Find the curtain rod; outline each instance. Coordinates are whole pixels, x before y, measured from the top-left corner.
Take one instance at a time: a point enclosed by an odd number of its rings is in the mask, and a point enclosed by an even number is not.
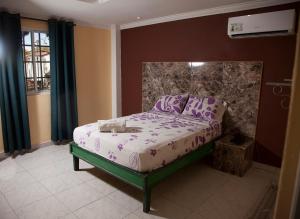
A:
[[[49,20],[43,19],[34,18],[23,16],[21,16],[21,18],[26,19],[34,20],[38,21],[42,21],[46,22]]]
[[[48,20],[46,19],[33,18],[31,17],[21,16],[21,18],[26,19],[39,21],[48,22]],[[75,22],[74,24],[73,22],[73,26],[76,26]]]

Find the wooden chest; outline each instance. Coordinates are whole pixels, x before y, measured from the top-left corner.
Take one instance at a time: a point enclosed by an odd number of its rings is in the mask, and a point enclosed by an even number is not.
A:
[[[220,139],[215,142],[215,149],[213,153],[213,167],[219,170],[240,176],[243,176],[246,172],[251,166],[252,164],[254,144],[254,140],[250,138],[246,138],[245,142],[241,145],[237,145],[231,142],[232,136],[230,135],[226,135]]]

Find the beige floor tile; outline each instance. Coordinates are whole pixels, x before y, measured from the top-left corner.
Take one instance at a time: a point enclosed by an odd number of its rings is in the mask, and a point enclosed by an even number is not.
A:
[[[68,144],[64,144],[66,145],[61,145],[59,146],[63,149],[61,150],[65,150],[69,152],[70,150],[70,145]]]
[[[56,152],[61,151],[62,151],[62,148],[55,146],[51,145],[53,146],[47,146],[39,148],[21,155],[17,155],[15,158],[16,161],[20,164],[27,169],[34,168],[36,167],[35,163],[38,163],[43,165],[43,162],[47,162],[45,161],[51,162],[51,155]]]
[[[78,219],[78,218],[75,214],[71,213],[69,214],[59,218],[60,219]]]
[[[59,200],[67,206],[72,212],[86,205],[99,199],[103,197],[103,194],[102,194],[96,190],[84,183],[79,185],[78,185],[71,188],[60,193],[55,195],[58,199]]]
[[[54,164],[55,168],[56,168],[62,171],[63,172],[70,171],[68,172],[73,172],[73,159],[71,155],[70,157],[68,157],[65,159],[57,161]]]
[[[82,182],[79,177],[78,178],[74,172],[66,172],[52,177],[50,177],[40,181],[47,189],[49,191],[53,194],[55,194],[64,191],[82,183]]]
[[[118,205],[118,204],[107,197],[101,199],[86,206],[74,212],[77,216],[78,218],[91,219],[95,219],[99,218],[104,219],[118,219],[123,218],[129,214],[131,212],[126,209]]]
[[[116,187],[101,179],[94,179],[87,182],[87,184],[91,186],[94,189],[98,191],[104,195],[107,195],[115,191],[116,191]]]
[[[214,194],[214,196],[220,199],[222,198],[226,200],[232,204],[233,205],[238,207],[239,208],[248,209],[252,207],[255,203],[260,201],[263,197],[267,190],[271,185],[271,183],[252,184],[244,183],[238,181],[232,180],[226,184],[220,189],[217,190],[216,194]]]
[[[24,185],[8,192],[4,194],[10,205],[14,210],[17,210],[29,204],[47,197],[51,195],[40,183],[36,182],[35,183]]]
[[[125,185],[122,189],[123,190],[117,190],[112,193],[108,195],[109,198],[121,206],[126,209],[130,212],[132,212],[136,210],[142,206],[143,195],[142,191],[139,190],[129,185]]]
[[[73,171],[73,161],[72,156],[69,152],[69,145],[63,145],[57,146],[51,145],[14,158],[8,158],[0,162],[0,218],[16,218],[16,211],[20,218],[43,218],[43,214],[47,218],[64,218],[68,219],[79,218],[125,218],[129,219],[144,218],[169,218],[208,219],[244,218],[250,215],[256,205],[261,199],[266,191],[274,182],[278,182],[279,169],[255,163],[244,177],[239,177],[216,170],[200,162],[183,169],[168,178],[153,189],[152,196],[151,211],[149,215],[142,212],[142,192],[134,188],[80,160],[80,171]]]
[[[195,215],[199,215],[203,218],[212,219],[243,219],[246,214],[247,213],[243,211],[245,210],[237,207],[237,205],[233,205],[232,202],[226,201],[226,197],[220,198],[214,196],[210,198],[205,202],[205,203],[199,206],[196,214],[191,217],[192,218],[196,217],[195,216]]]
[[[262,169],[264,171],[268,171],[276,175],[280,172],[280,168],[264,164],[263,163],[253,162],[253,167],[258,169]]]
[[[50,146],[45,146],[40,148],[36,150],[36,153],[39,155],[46,155],[57,151],[64,150],[65,145],[48,145]]]
[[[63,150],[57,150],[59,151],[55,151],[49,154],[48,156],[50,156],[52,160],[56,162],[62,160],[70,158],[72,158],[72,156],[69,151]]]
[[[144,213],[142,210],[142,206],[133,213],[139,217],[137,218],[146,219],[155,219],[164,218],[181,219],[187,217],[187,216],[190,212],[189,210],[177,205],[170,201],[163,198],[160,198],[152,200],[151,205],[151,209],[149,213]]]
[[[221,217],[222,218],[215,216],[217,215],[206,215],[204,216],[194,212],[195,213],[192,213],[185,218],[186,219],[224,219]]]
[[[263,183],[263,181],[259,184],[251,184],[247,181],[242,180],[233,176],[226,184],[219,188],[216,188],[215,192],[210,198],[197,208],[193,209],[197,212],[196,215],[202,215],[202,217],[213,218],[230,218],[234,219],[245,218],[250,215],[254,208],[256,203],[260,201],[267,190],[268,186],[271,186],[271,183]]]
[[[73,169],[73,156],[65,156],[67,157],[62,160],[57,161],[55,164],[56,167],[64,170],[65,171],[72,171]],[[80,160],[79,163],[79,167],[80,171],[91,171],[89,170],[95,169],[95,167],[84,161]]]
[[[21,172],[17,172],[13,175],[11,174],[4,177],[0,177],[0,191],[4,193],[14,190],[25,185],[27,185],[36,181],[27,171],[23,171]]]
[[[25,207],[18,210],[17,214],[20,219],[42,219],[40,218],[47,219],[61,218],[63,217],[70,213],[70,211],[60,202],[52,196],[43,199],[35,202]]]
[[[15,159],[13,159],[10,157],[9,157],[1,161],[0,162],[0,179],[3,178],[8,178],[15,175],[15,174],[26,170],[23,167],[17,163]]]
[[[0,195],[0,211],[2,215],[7,214],[9,215],[12,211],[13,213],[13,209],[10,206],[5,197],[1,192]]]
[[[76,175],[76,177],[78,177],[81,181],[86,182],[91,180],[98,179],[98,178],[95,172],[90,170],[82,170],[78,171],[74,171]]]
[[[199,169],[198,172],[191,173],[187,171],[179,177],[175,179],[167,179],[166,182],[155,191],[155,194],[159,194],[163,197],[183,207],[193,210],[197,209],[199,205],[203,203],[216,192],[216,189],[224,185],[229,179],[227,175],[220,174],[213,171]]]
[[[59,146],[51,145],[50,146],[46,146],[39,148],[33,148],[32,151],[24,153],[25,154],[19,154],[15,156],[15,159],[19,162],[21,162],[30,158],[37,158],[51,155],[51,153],[64,149]]]
[[[240,182],[254,186],[259,186],[262,184],[278,183],[279,175],[273,173],[262,169],[253,167],[242,177],[238,177],[236,176],[231,178]]]
[[[0,214],[1,219],[18,219],[17,215],[12,211],[11,212],[7,212],[3,213],[1,211],[1,216]]]
[[[95,168],[95,167],[88,163],[82,160],[81,159],[79,163],[79,167],[82,171],[82,169],[91,169]]]
[[[29,170],[39,168],[53,164],[53,161],[50,156],[46,155],[42,155],[40,156],[35,156],[27,159],[21,160],[16,160],[17,163],[27,170]]]
[[[16,154],[14,157],[15,160],[18,161],[25,160],[30,158],[37,157],[38,155],[36,150],[33,150],[28,152],[20,154]]]
[[[39,168],[38,166],[35,168],[29,169],[28,171],[35,179],[40,181],[50,177],[53,177],[62,174],[64,171],[64,169],[58,168],[57,167],[54,163],[49,163],[51,164],[40,166]]]
[[[138,216],[133,213],[130,213],[130,214],[124,217],[124,219],[140,219]]]

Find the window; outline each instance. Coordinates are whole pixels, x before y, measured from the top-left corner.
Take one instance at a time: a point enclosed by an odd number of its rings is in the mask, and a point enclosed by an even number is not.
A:
[[[23,31],[22,34],[23,58],[24,62],[24,69],[26,81],[26,85],[27,93],[37,93],[42,91],[49,90],[51,85],[50,82],[50,55],[49,38],[48,33],[43,32],[31,31]]]

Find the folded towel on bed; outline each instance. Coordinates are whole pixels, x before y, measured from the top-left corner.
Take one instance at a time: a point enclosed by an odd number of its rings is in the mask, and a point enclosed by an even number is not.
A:
[[[126,120],[122,119],[113,119],[109,120],[98,120],[98,128],[100,132],[124,132],[126,129]]]

